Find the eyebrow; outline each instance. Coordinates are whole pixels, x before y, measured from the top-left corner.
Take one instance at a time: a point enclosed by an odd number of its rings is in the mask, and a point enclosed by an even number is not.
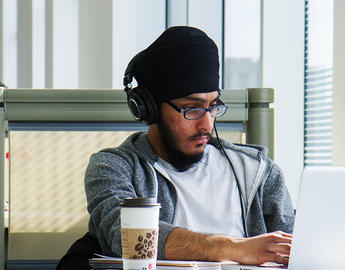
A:
[[[206,100],[201,98],[191,96],[187,96],[182,99],[185,99],[191,101],[201,102],[202,103],[206,102]],[[214,100],[210,101],[213,102],[219,99],[220,97],[219,93],[218,95]]]

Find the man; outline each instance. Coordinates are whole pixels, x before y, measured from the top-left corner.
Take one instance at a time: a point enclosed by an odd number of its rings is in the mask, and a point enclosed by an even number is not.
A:
[[[134,133],[118,148],[106,149],[92,155],[86,172],[85,187],[90,216],[89,229],[91,235],[96,237],[105,255],[121,256],[120,227],[120,202],[126,197],[156,197],[161,204],[158,247],[158,258],[165,259],[221,261],[231,260],[247,264],[259,264],[269,261],[287,264],[291,240],[294,216],[290,197],[280,170],[274,162],[267,157],[267,151],[264,147],[256,146],[235,145],[223,140],[217,140],[211,137],[215,119],[225,114],[226,106],[220,101],[219,78],[219,65],[217,45],[203,32],[195,27],[170,27],[153,43],[145,50],[138,54],[129,64],[124,79],[130,109],[135,118],[149,124],[148,133]],[[138,81],[138,88],[131,89],[131,82],[133,77]]]

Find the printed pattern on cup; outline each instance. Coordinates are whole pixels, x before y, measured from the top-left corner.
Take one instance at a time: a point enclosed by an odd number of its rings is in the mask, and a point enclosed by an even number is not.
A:
[[[122,254],[122,258],[127,259],[156,259],[157,255],[158,233],[158,229],[153,228],[145,229],[141,229],[121,228]]]

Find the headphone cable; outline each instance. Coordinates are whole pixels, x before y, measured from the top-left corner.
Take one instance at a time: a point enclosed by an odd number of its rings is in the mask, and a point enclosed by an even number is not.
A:
[[[239,182],[236,172],[232,163],[221,142],[219,138],[218,133],[216,126],[216,120],[215,118],[214,125],[214,129],[216,136],[217,141],[221,149],[221,153],[222,151],[228,161],[233,172],[234,176],[237,186],[240,197],[240,201],[242,217],[243,226],[245,235],[248,236],[247,234],[245,222],[245,212],[243,203],[244,203],[243,195]]]

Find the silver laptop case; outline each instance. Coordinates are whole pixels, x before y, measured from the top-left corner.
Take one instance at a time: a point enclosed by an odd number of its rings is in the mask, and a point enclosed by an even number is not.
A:
[[[300,182],[292,245],[288,270],[336,270],[345,269],[345,167],[308,167],[303,170]],[[222,270],[231,270],[280,269],[273,267],[267,267],[236,265],[229,263],[222,264]]]
[[[345,269],[345,167],[307,167],[303,172],[300,184],[294,228],[292,247],[290,256],[289,269],[294,270],[305,269],[321,270],[334,269]]]

